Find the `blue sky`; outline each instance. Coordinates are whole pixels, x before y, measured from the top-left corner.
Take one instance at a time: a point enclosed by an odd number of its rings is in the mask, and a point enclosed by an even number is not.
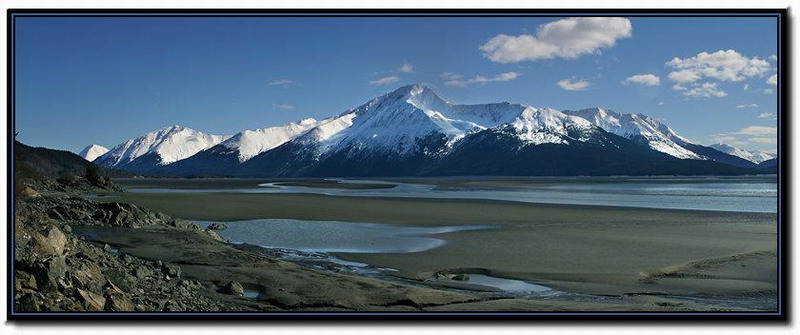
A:
[[[675,18],[632,17],[591,20],[549,17],[519,18],[114,18],[16,18],[16,126],[23,143],[75,151],[95,142],[109,148],[123,141],[175,123],[213,134],[233,134],[243,130],[279,125],[309,117],[320,118],[336,115],[406,83],[427,83],[443,96],[460,103],[512,102],[559,109],[578,109],[598,106],[628,113],[643,113],[663,121],[683,136],[706,145],[721,140],[739,147],[770,151],[776,148],[777,87],[769,81],[776,72],[777,36],[776,18]]]

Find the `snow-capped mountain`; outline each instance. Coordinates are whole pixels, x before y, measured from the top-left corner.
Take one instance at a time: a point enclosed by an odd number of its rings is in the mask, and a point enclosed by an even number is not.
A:
[[[428,87],[421,85],[409,85],[375,98],[358,107],[320,121],[309,119],[283,126],[242,132],[223,141],[220,135],[175,155],[177,148],[187,145],[186,137],[207,138],[205,134],[175,136],[184,130],[167,128],[121,144],[99,159],[129,171],[168,175],[216,175],[248,177],[464,175],[568,175],[741,173],[746,170],[729,165],[749,167],[755,164],[737,157],[691,143],[660,122],[640,114],[621,114],[598,108],[579,111],[561,111],[518,104],[502,103],[467,105],[456,104],[441,97]]]
[[[298,142],[318,144],[318,154],[341,151],[347,148],[357,148],[361,150],[376,150],[387,151],[397,154],[406,154],[412,151],[417,141],[435,133],[440,133],[450,138],[463,136],[466,132],[486,126],[456,117],[459,112],[454,106],[437,95],[427,87],[419,85],[406,86],[377,98],[359,107],[329,119],[323,120],[320,125],[302,137],[298,138]]]
[[[581,117],[589,121],[595,125],[609,132],[629,139],[636,143],[681,159],[710,160],[730,165],[747,168],[753,168],[757,167],[753,162],[712,148],[693,143],[678,134],[668,126],[653,118],[642,114],[631,114],[621,113],[601,108],[592,108],[575,111],[564,111],[564,113]]]
[[[758,164],[771,159],[776,158],[777,155],[761,151],[749,150],[734,147],[727,144],[721,143],[716,144],[710,145],[710,147],[722,152],[739,157]]]
[[[271,149],[288,141],[316,126],[319,122],[312,118],[308,118],[295,123],[290,123],[284,126],[271,127],[254,130],[246,130],[231,137],[219,144],[219,146],[236,151],[239,161],[243,162],[261,153]]]
[[[688,141],[678,135],[670,128],[654,119],[641,114],[626,114],[600,108],[593,108],[574,111],[564,111],[564,113],[571,115],[578,116],[611,133],[624,137],[641,144],[645,144],[654,150],[662,152],[681,159],[705,159],[707,158],[683,147],[681,143],[687,143]]]
[[[210,148],[201,151],[190,157],[156,169],[150,172],[162,174],[199,175],[205,174],[228,175],[230,171],[234,170],[242,163],[263,152],[268,151],[317,127],[325,121],[318,121],[314,119],[305,119],[298,122],[280,126],[243,131]]]
[[[432,136],[442,136],[448,144],[452,144],[468,135],[479,131],[504,125],[510,125],[516,130],[521,141],[532,144],[555,143],[565,143],[563,136],[567,136],[568,129],[587,130],[593,126],[584,119],[567,115],[552,109],[539,109],[525,105],[504,103],[475,105],[458,105],[445,100],[428,87],[421,85],[408,85],[374,99],[359,107],[332,118],[321,121],[316,127],[294,140],[297,143],[316,145],[318,155],[350,150],[386,152],[395,155],[407,155],[419,148],[418,142]]]
[[[176,125],[157,130],[127,141],[114,147],[106,153],[96,159],[96,163],[105,167],[122,169],[137,172],[143,172],[160,165],[166,165],[189,157],[203,150],[218,144],[230,137],[223,135],[211,135],[185,127]]]
[[[507,175],[532,175],[595,174],[618,174],[675,173],[679,170],[712,170],[721,166],[716,163],[689,159],[681,160],[634,143],[629,139],[608,132],[581,116],[569,115],[553,109],[505,103],[473,105],[459,105],[443,99],[429,88],[421,85],[412,85],[400,88],[332,118],[320,121],[316,127],[286,143],[256,156],[229,172],[241,176],[344,176],[486,174]],[[679,146],[664,136],[666,144],[672,145],[674,151],[688,157],[700,158],[696,154]],[[662,131],[649,124],[653,132]]]
[[[88,161],[92,162],[98,157],[104,154],[110,150],[100,145],[95,144],[91,144],[80,151],[79,155]]]

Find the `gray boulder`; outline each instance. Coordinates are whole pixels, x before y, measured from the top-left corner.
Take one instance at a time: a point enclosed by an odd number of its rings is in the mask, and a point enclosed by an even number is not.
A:
[[[231,281],[223,287],[223,293],[224,293],[237,296],[243,296],[244,294],[244,289],[242,285],[237,281]]]
[[[165,263],[163,267],[162,268],[162,273],[168,276],[175,277],[177,277],[176,278],[181,276],[181,271],[180,267],[174,264]]]
[[[206,228],[209,230],[215,230],[219,231],[224,230],[228,228],[224,223],[213,223]]]

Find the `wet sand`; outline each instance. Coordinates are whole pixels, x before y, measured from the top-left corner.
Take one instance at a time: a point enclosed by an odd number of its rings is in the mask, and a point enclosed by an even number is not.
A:
[[[309,269],[296,264],[260,256],[250,250],[219,242],[200,232],[161,226],[108,231],[109,228],[93,228],[107,233],[94,236],[92,240],[116,246],[120,252],[148,260],[159,260],[180,265],[185,277],[192,278],[208,286],[201,294],[239,306],[240,310],[269,312],[288,311],[330,311],[337,312],[360,311],[395,312],[489,312],[493,311],[514,312],[592,311],[599,312],[622,311],[700,311],[719,310],[719,307],[702,302],[680,301],[667,297],[647,295],[631,295],[598,299],[587,298],[577,299],[571,296],[557,296],[544,299],[525,299],[507,295],[488,295],[477,292],[456,292],[428,287],[410,282],[401,283],[354,275]],[[251,298],[233,296],[219,292],[219,287],[231,281],[239,281],[247,291],[256,294]],[[743,311],[748,308],[733,308],[732,310]]]
[[[121,186],[128,188],[159,188],[182,189],[226,189],[249,188],[264,188],[259,184],[274,183],[279,183],[289,186],[298,186],[320,188],[351,189],[382,189],[395,187],[390,184],[370,183],[366,182],[360,183],[341,183],[334,180],[312,179],[253,179],[219,178],[188,179],[172,178],[155,179],[147,178],[121,178],[114,181]]]
[[[445,246],[424,252],[405,254],[337,254],[340,258],[399,270],[396,275],[403,278],[422,280],[442,271],[480,273],[500,277],[526,280],[568,292],[625,297],[670,297],[688,295],[713,296],[734,300],[738,297],[760,297],[767,301],[774,298],[777,288],[777,231],[776,214],[641,209],[585,206],[544,205],[500,201],[339,197],[301,194],[167,193],[154,194],[130,193],[108,201],[129,201],[179,217],[197,220],[240,220],[262,218],[284,218],[304,220],[329,220],[399,224],[421,226],[429,225],[490,224],[497,229],[448,233],[439,236],[449,241]],[[683,307],[688,303],[685,299],[673,303]]]

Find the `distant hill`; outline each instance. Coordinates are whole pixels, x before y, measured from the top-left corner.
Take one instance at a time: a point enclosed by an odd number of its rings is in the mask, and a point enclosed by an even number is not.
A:
[[[773,158],[762,162],[758,165],[759,169],[765,172],[772,173],[778,173],[777,158]]]
[[[22,178],[56,178],[65,173],[77,176],[84,176],[89,162],[78,155],[68,151],[57,150],[39,147],[32,147],[15,140],[14,145],[14,167],[16,176]],[[127,172],[110,169],[101,169],[101,174],[111,177],[132,177],[134,174]]]

